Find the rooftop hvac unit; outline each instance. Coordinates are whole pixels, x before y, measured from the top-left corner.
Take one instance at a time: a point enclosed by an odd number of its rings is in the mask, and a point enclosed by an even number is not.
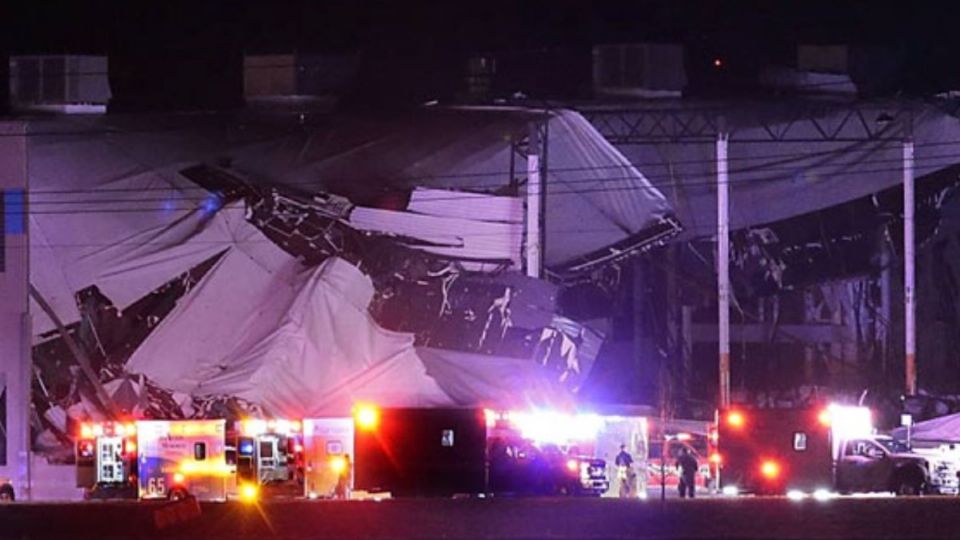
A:
[[[682,45],[669,44],[620,44],[594,46],[593,56],[594,70],[594,89],[598,94],[616,96],[655,97],[678,97],[687,83]]]
[[[10,86],[11,102],[15,108],[32,108],[37,106],[91,105],[105,106],[110,98],[110,92],[108,78],[108,59],[104,56],[56,55],[45,55],[41,56],[10,56]]]

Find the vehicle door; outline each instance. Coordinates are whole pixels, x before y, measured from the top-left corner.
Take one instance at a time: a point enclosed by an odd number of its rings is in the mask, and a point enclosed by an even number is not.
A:
[[[839,488],[852,491],[865,491],[867,472],[870,467],[870,459],[867,455],[867,448],[872,442],[862,439],[853,439],[845,442],[841,456],[837,464],[837,483]]]
[[[880,445],[873,441],[867,441],[860,449],[864,458],[862,473],[863,491],[876,492],[888,490],[893,471],[893,460],[889,458],[886,450]]]

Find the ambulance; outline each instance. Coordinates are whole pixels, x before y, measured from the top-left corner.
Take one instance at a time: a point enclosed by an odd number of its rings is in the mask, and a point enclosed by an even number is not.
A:
[[[222,420],[141,420],[133,422],[114,421],[82,424],[79,437],[76,443],[77,487],[84,488],[86,498],[181,499],[190,496],[206,501],[222,501],[226,499],[228,483],[236,470],[226,462],[226,422]]]
[[[308,499],[350,498],[352,491],[353,465],[355,461],[354,442],[354,418],[316,418],[303,420],[303,434],[304,494]]]

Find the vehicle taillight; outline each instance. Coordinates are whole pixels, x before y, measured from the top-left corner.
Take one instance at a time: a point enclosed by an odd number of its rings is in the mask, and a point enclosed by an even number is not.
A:
[[[737,411],[733,411],[728,414],[726,419],[729,426],[733,427],[738,429],[743,427],[745,423],[745,419],[742,413]]]
[[[762,462],[760,467],[760,471],[764,478],[769,480],[773,480],[779,477],[781,471],[780,466],[776,461],[768,460]]]

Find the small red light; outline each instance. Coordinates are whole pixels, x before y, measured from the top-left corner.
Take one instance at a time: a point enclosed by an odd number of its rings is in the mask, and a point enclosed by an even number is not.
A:
[[[129,455],[131,454],[135,454],[137,450],[137,445],[135,441],[131,440],[124,440],[124,453]]]
[[[575,472],[579,470],[579,463],[576,459],[571,459],[566,462],[566,466],[568,470],[572,471],[570,472]]]
[[[298,443],[294,445],[294,451],[297,453],[302,453],[304,449],[303,445]]]
[[[727,419],[728,424],[732,427],[740,429],[745,423],[745,419],[742,413],[735,411],[728,414]]]
[[[831,413],[829,409],[824,409],[826,410],[821,411],[818,416],[818,420],[822,425],[827,427],[831,426],[832,421],[832,417]]]
[[[723,60],[718,57],[713,60],[713,64],[715,68],[719,68],[718,69],[723,67]]]
[[[718,453],[714,453],[710,455],[709,460],[712,463],[716,464],[720,464],[722,460],[721,455]]]

